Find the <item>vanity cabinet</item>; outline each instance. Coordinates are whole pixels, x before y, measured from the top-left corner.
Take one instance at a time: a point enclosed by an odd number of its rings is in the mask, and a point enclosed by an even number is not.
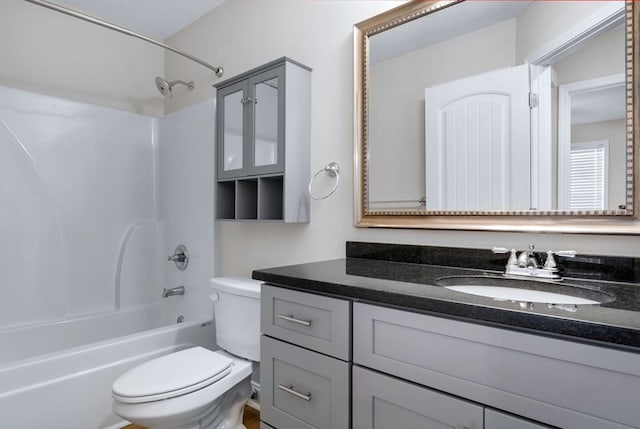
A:
[[[548,426],[513,416],[466,400],[360,367],[354,365],[352,378],[353,388],[353,401],[352,406],[353,424],[352,429],[419,428],[438,429],[554,429]]]
[[[349,301],[315,295],[264,285],[261,290],[261,386],[261,417],[264,428],[271,427],[278,429],[344,429],[350,427],[351,367],[351,305]]]
[[[371,410],[366,407],[374,407],[373,416],[383,420],[397,414],[402,417],[420,419],[432,418],[448,427],[476,429],[546,428],[546,425],[567,429],[580,428],[617,429],[638,427],[638,399],[640,395],[640,360],[637,354],[546,337],[361,303],[355,303],[353,309],[353,386],[354,396],[353,429],[384,427],[371,422]],[[390,378],[398,394],[392,397],[379,380],[387,376],[401,379]],[[412,396],[429,398],[430,405],[415,409],[410,400]],[[467,407],[467,401],[477,404],[484,416],[484,426],[473,406]],[[387,408],[375,409],[376,399]],[[464,410],[459,416],[448,412],[452,410]],[[441,427],[436,424],[421,427]]]
[[[217,84],[216,135],[217,179],[217,219],[232,220],[269,220],[289,222],[309,222],[309,198],[306,192],[309,176],[310,136],[310,69],[287,58],[282,58]]]
[[[500,429],[637,429],[640,418],[640,357],[635,353],[442,317],[263,284],[261,300],[261,380],[263,428],[287,429],[300,428],[365,429],[411,428]]]
[[[438,392],[364,368],[353,366],[353,389],[353,429],[418,428],[440,429],[463,428],[475,429],[483,427],[483,407],[468,401]]]

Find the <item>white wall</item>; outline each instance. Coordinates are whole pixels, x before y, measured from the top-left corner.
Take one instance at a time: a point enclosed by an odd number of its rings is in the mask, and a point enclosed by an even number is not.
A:
[[[532,241],[540,248],[574,248],[581,253],[640,255],[636,237],[577,235],[376,229],[361,229],[353,227],[353,102],[352,25],[398,3],[373,1],[303,1],[229,0],[213,12],[170,39],[171,43],[200,55],[206,60],[225,67],[226,76],[231,76],[281,56],[286,55],[312,67],[312,141],[311,158],[312,174],[330,161],[338,161],[342,167],[342,185],[330,199],[312,202],[310,225],[287,225],[268,223],[220,223],[220,248],[221,274],[250,275],[251,269],[343,257],[345,240],[354,240],[484,248],[496,245],[523,248]],[[209,72],[200,67],[167,56],[167,76],[194,79],[202,84],[185,97],[175,97],[166,105],[170,111],[213,95],[214,91],[208,85],[216,82]]]
[[[522,63],[524,58],[562,34],[571,23],[579,23],[604,7],[610,5],[610,1],[535,1],[517,17],[517,57],[518,63]]]
[[[612,75],[625,73],[626,68],[625,47],[625,28],[622,26],[606,32],[593,39],[576,51],[554,64],[553,67],[556,73],[558,85]]]
[[[164,50],[139,40],[21,0],[0,0],[0,85],[8,86],[123,110],[157,116],[163,113],[163,99],[155,87],[154,76],[163,74]]]

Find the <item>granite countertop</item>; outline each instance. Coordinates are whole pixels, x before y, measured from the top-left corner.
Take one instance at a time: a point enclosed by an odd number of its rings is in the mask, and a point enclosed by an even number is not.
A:
[[[520,302],[504,301],[449,290],[436,284],[437,278],[449,276],[501,275],[501,271],[388,260],[349,257],[342,259],[257,270],[253,271],[253,278],[268,283],[302,291],[425,313],[466,321],[578,341],[640,353],[640,284],[579,278],[565,278],[563,282],[606,293],[615,296],[615,300],[603,304],[553,307],[537,303],[526,305]]]

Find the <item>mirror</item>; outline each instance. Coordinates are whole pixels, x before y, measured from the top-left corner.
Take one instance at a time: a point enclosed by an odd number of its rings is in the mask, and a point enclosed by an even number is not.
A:
[[[487,1],[411,2],[361,22],[354,26],[356,137],[355,148],[356,226],[584,232],[637,233],[638,206],[635,198],[637,153],[637,71],[638,7],[632,2],[608,1],[583,2]]]

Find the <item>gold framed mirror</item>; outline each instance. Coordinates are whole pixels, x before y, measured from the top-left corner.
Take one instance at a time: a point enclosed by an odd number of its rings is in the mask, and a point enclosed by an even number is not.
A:
[[[355,142],[354,146],[355,226],[369,227],[620,234],[640,234],[638,197],[639,169],[638,83],[639,3],[631,1],[557,2],[452,0],[410,2],[354,25],[354,98]]]

